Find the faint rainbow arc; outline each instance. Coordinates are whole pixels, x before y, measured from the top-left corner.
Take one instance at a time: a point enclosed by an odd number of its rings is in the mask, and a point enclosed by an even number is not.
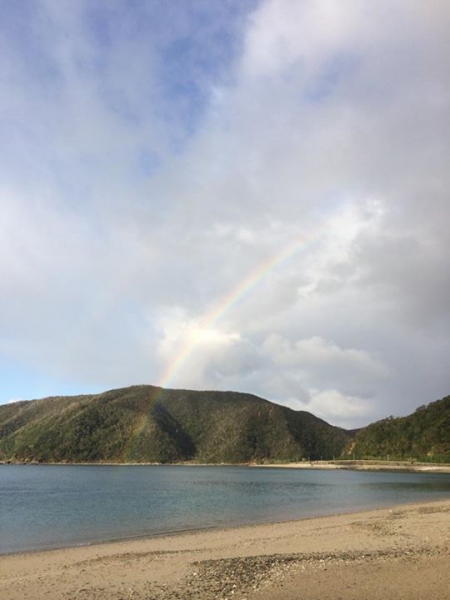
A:
[[[309,243],[316,240],[323,227],[311,234],[295,240],[286,246],[278,253],[261,263],[241,280],[238,285],[223,297],[214,308],[207,313],[201,320],[199,324],[199,329],[204,330],[210,327],[215,323],[249,293],[270,273],[295,254],[301,250]],[[187,360],[199,342],[199,337],[197,336],[185,343],[173,361],[166,367],[158,384],[158,387],[166,388]]]

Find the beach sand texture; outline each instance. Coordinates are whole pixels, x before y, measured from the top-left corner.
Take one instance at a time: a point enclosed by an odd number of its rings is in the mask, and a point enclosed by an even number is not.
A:
[[[404,505],[365,512],[222,530],[215,530],[42,552],[0,556],[0,600],[130,600],[206,599],[289,600],[361,600],[382,599],[435,600],[450,599],[450,500],[423,504]]]

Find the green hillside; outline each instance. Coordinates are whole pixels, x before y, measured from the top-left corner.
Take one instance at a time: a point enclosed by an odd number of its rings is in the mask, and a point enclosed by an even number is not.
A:
[[[450,462],[450,395],[442,399],[420,407],[411,415],[401,418],[390,417],[372,424],[357,433],[351,452],[356,458],[375,458],[395,460],[409,459],[438,462]]]
[[[327,459],[339,456],[350,440],[349,433],[330,425],[307,412],[291,410],[252,395],[229,392],[199,392],[179,390],[164,390],[150,386],[134,386],[100,394],[69,397],[54,397],[0,406],[0,461],[77,462],[172,462],[187,461],[217,463],[244,463],[252,461],[266,461],[270,462]]]

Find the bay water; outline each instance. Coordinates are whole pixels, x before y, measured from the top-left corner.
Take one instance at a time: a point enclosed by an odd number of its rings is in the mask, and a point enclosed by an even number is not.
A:
[[[6,553],[68,546],[193,530],[288,520],[368,509],[410,502],[450,498],[450,474],[374,472],[222,466],[120,466],[1,465],[0,470],[0,553]]]

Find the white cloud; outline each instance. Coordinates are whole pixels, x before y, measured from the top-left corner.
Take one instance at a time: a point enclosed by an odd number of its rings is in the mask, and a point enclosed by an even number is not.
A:
[[[276,363],[288,367],[296,366],[300,369],[315,369],[332,368],[336,369],[343,368],[350,371],[355,371],[359,374],[363,373],[370,377],[384,378],[388,375],[388,371],[378,358],[373,356],[368,351],[353,349],[342,349],[337,344],[325,340],[318,336],[307,339],[299,340],[294,343],[277,334],[273,334],[266,339],[263,347],[273,358]]]
[[[317,75],[317,68],[338,49],[349,50],[358,38],[364,22],[364,8],[360,2],[349,2],[344,6],[331,0],[307,0],[301,3],[291,0],[280,2],[273,0],[265,3],[254,19],[253,26],[248,35],[243,69],[246,76],[258,76],[277,75],[286,69],[295,67],[309,74]]]
[[[345,395],[334,389],[329,389],[314,393],[313,392],[309,401],[304,404],[304,409],[332,423],[345,428],[352,428],[354,422],[367,422],[371,416],[371,407],[369,401],[353,396]]]
[[[277,369],[276,385],[270,384],[272,391],[286,403],[296,408],[301,407],[332,422],[349,424],[370,414],[371,404],[379,389],[389,379],[390,373],[379,357],[361,349],[343,348],[318,336],[299,340],[294,342],[278,334],[272,334],[264,342],[263,349],[272,361],[272,370]]]
[[[161,340],[158,346],[158,356],[166,366],[160,385],[171,386],[174,379],[183,387],[204,388],[213,388],[217,386],[215,365],[222,370],[222,375],[233,374],[240,369],[240,363],[245,358],[242,352],[242,342],[239,332],[223,332],[212,324],[204,324],[198,321],[186,318],[183,310],[176,309],[165,315],[161,322],[163,332]]]

